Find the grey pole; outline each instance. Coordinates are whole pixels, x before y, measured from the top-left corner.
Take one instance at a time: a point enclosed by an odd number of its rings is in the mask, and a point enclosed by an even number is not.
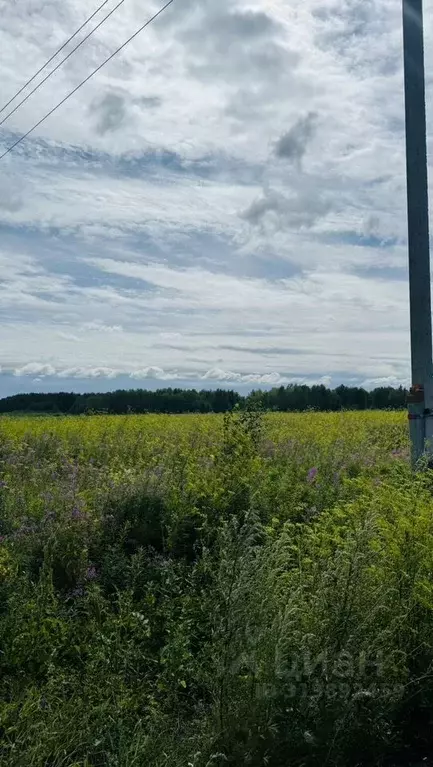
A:
[[[424,452],[433,454],[433,378],[431,306],[427,161],[423,24],[423,9],[422,0],[403,0],[404,75],[405,85],[406,141],[408,233],[409,259],[410,316],[412,372],[412,386],[408,403],[413,464],[417,464]]]

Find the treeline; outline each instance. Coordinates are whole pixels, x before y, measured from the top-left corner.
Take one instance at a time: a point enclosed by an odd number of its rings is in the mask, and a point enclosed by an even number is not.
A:
[[[230,411],[236,406],[241,408],[252,407],[259,409],[275,411],[303,411],[311,409],[323,411],[382,409],[401,409],[406,406],[407,390],[403,388],[381,387],[368,391],[359,387],[349,387],[342,385],[332,390],[322,385],[312,386],[291,384],[267,391],[255,390],[245,397],[234,391],[219,389],[215,391],[173,388],[161,389],[156,391],[138,390],[120,390],[108,393],[76,394],[72,393],[20,394],[0,399],[0,413],[14,413],[67,414],[73,415],[93,413],[125,414],[130,413],[218,413]]]

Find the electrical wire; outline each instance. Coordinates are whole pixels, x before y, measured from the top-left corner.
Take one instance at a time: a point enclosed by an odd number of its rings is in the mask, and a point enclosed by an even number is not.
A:
[[[84,38],[57,64],[57,66],[53,69],[12,109],[0,122],[0,126],[4,124],[7,120],[10,117],[57,71],[106,21],[126,0],[121,0]]]
[[[85,84],[136,37],[147,27],[154,21],[170,6],[174,3],[174,0],[169,0],[166,4],[146,22],[118,48],[69,93],[54,107],[46,114],[22,136],[4,151],[0,156],[1,160],[36,129]]]
[[[84,22],[62,45],[25,84],[21,87],[9,101],[0,108],[0,115],[23,91],[27,86],[31,84],[36,77],[50,64],[53,60],[76,36],[97,14],[110,0],[105,0]]]

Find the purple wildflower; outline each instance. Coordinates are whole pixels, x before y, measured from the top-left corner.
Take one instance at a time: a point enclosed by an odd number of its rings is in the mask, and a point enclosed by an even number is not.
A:
[[[318,473],[318,469],[316,467],[312,467],[309,471],[307,477],[307,481],[311,483],[314,482],[316,478]]]
[[[20,528],[16,531],[16,535],[17,537],[21,537],[32,533],[35,531],[35,526],[32,524],[22,524]]]
[[[98,575],[97,574],[96,568],[93,566],[89,566],[87,570],[86,577],[87,580],[91,581],[97,579]]]
[[[74,598],[84,596],[84,588],[80,586],[71,591],[69,595],[69,596]]]
[[[0,489],[7,489],[8,487],[8,486],[5,481],[0,481]]]
[[[71,515],[73,519],[81,519],[83,515],[82,514],[81,510],[76,506],[74,506]]]
[[[397,459],[402,457],[403,455],[403,451],[400,449],[394,449],[391,454],[393,458],[395,458]]]
[[[275,456],[276,451],[276,447],[275,443],[271,440],[266,440],[263,444],[263,451],[266,456],[267,457],[271,458]]]

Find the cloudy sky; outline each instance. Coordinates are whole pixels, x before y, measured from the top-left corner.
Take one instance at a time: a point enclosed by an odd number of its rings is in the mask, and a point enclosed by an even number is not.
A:
[[[294,381],[344,383],[408,382],[409,354],[401,9],[396,0],[177,0],[173,5],[28,138],[0,162],[0,395],[29,390],[103,390],[121,387],[173,385],[254,387]],[[0,0],[0,108],[98,5],[98,0]],[[126,0],[104,26],[24,105],[0,127],[1,153],[69,92],[163,4],[163,0]],[[433,0],[425,0],[427,52],[432,51]],[[427,53],[428,94],[433,92],[433,53]],[[91,22],[93,27],[118,1],[114,0]]]

